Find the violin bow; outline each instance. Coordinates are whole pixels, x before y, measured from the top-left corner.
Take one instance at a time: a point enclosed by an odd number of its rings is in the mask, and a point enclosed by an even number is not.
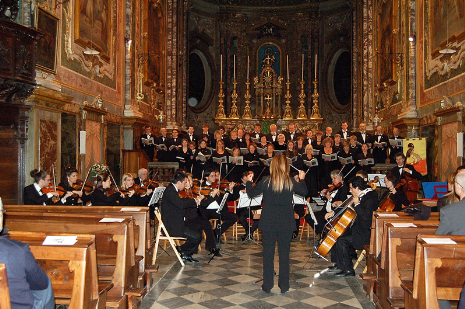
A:
[[[89,169],[83,184],[81,190],[81,192],[83,192],[85,184],[86,183],[90,173],[91,169]]]
[[[117,184],[115,180],[112,175],[111,171],[108,169],[109,174],[112,180],[113,181],[118,192],[121,193]]]
[[[346,176],[347,178],[347,174],[348,175],[354,170],[356,166],[354,164],[353,168],[348,172],[350,173],[347,173],[343,178],[344,180]]]
[[[55,164],[52,164],[52,171],[53,175],[54,185],[55,193],[57,189],[56,187],[57,187],[56,185],[56,181],[55,168]]]
[[[199,193],[198,193],[200,197],[201,193],[202,183],[204,175],[204,170],[202,170],[201,183],[200,181],[199,188]]]

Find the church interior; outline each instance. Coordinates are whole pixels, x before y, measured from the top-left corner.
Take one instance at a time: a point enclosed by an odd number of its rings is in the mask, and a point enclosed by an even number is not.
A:
[[[262,134],[268,134],[270,125],[274,124],[285,133],[293,123],[298,133],[304,134],[308,129],[325,131],[326,126],[338,132],[345,121],[354,133],[362,122],[370,134],[380,125],[388,136],[397,128],[403,138],[414,141],[422,140],[427,173],[423,175],[423,181],[442,182],[463,163],[463,103],[465,99],[465,0],[28,0],[0,0],[0,197],[5,205],[23,205],[23,188],[34,182],[28,173],[34,169],[43,169],[61,180],[63,167],[75,167],[83,181],[94,164],[106,164],[117,182],[126,173],[136,173],[141,168],[146,168],[151,160],[141,148],[140,139],[149,125],[157,137],[165,127],[170,137],[173,129],[183,133],[192,125],[196,134],[201,134],[203,124],[208,124],[212,134],[218,126],[225,126],[226,133],[239,129],[253,132],[254,124],[261,123]],[[168,276],[158,278],[159,285],[141,308],[212,308],[228,298],[220,292],[229,262],[235,264],[237,281],[232,283],[230,303],[242,309],[240,298],[231,297],[235,293],[247,293],[237,283],[253,272],[256,256],[246,264],[229,257],[211,268],[192,268],[183,274],[175,258],[160,261]],[[305,296],[306,304],[322,308],[372,308],[372,302],[355,290],[356,279],[339,279],[334,282],[345,296],[345,303],[329,296],[333,290],[329,284],[321,287],[328,297]],[[190,288],[187,279],[197,280],[215,275],[217,294],[211,294],[202,306],[192,299],[186,304],[181,290]],[[255,291],[248,296],[254,299],[247,308],[298,307],[275,300],[259,304],[260,296]],[[301,282],[292,284],[293,292],[314,282],[313,275],[302,271],[293,278]],[[304,247],[297,248],[299,260],[292,264],[300,269],[311,247],[307,242]],[[203,294],[212,284],[195,281]],[[240,250],[228,243],[227,250]],[[156,307],[156,301],[164,301],[164,306]],[[261,277],[257,271],[249,280]],[[249,248],[251,255],[260,253]]]

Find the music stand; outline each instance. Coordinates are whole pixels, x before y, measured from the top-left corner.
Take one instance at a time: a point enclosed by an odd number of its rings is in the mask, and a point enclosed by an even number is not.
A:
[[[311,253],[307,259],[307,261],[304,265],[303,268],[305,268],[306,264],[307,264],[309,259],[313,257],[314,253],[316,255],[316,259],[310,266],[307,270],[307,271],[311,271],[311,270],[313,266],[319,258],[321,258],[328,262],[330,261],[324,257],[317,252],[319,246],[317,246],[316,237],[316,225],[318,225],[318,223],[310,204],[306,201],[305,200],[305,204],[313,221],[313,247]]]
[[[250,199],[246,193],[239,192],[239,199],[237,208],[241,208],[248,207],[248,217],[250,221],[251,215],[251,207],[254,206],[260,206],[262,202],[263,194],[260,195]],[[249,221],[248,228],[248,234],[244,242],[247,241],[251,241],[256,244],[260,246],[262,246],[262,245],[254,240],[251,234],[251,228],[250,223]],[[248,206],[241,206],[243,205],[247,205],[248,202]]]
[[[229,193],[227,193],[229,192],[225,193],[217,211],[216,211],[219,216],[219,219],[217,223],[217,227],[219,231],[219,235],[218,250],[223,253],[228,255],[233,256],[241,260],[243,259],[232,253],[226,251],[221,248],[221,244],[222,226],[222,213],[221,215],[222,210],[226,204]],[[213,259],[215,255],[213,253],[208,263],[210,263]]]

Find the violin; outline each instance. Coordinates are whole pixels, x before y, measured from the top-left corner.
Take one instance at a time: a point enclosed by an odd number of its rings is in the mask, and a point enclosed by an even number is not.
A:
[[[337,185],[333,185],[326,190],[328,190],[327,193],[331,193],[331,192],[340,188],[343,184],[342,182],[338,183]]]
[[[379,181],[379,176],[375,176],[375,178],[367,183],[367,185],[368,185],[373,189],[371,190],[375,190],[377,187],[376,183],[380,182]]]
[[[55,188],[54,186],[50,185],[50,186],[42,188],[41,190],[43,194],[46,194],[56,192],[60,194],[58,195],[62,195],[63,194],[66,192],[62,187],[59,187]],[[59,196],[52,196],[52,202],[56,203],[57,202],[61,199],[60,198]],[[57,189],[59,188],[61,189],[61,194],[60,193],[60,191]]]
[[[179,191],[179,196],[182,198],[188,198],[193,199],[197,197],[198,195],[196,193],[192,192],[192,190],[188,189],[190,190],[187,190]]]
[[[72,185],[72,187],[73,189],[77,191],[82,191],[87,194],[91,193],[92,192],[94,188],[92,184],[88,182],[85,182],[79,179]]]
[[[153,189],[159,187],[160,185],[157,181],[153,180],[149,180],[147,179],[143,181],[143,184],[146,189]]]
[[[197,192],[201,191],[200,192],[201,195],[208,195],[216,188],[208,187],[204,186],[200,188],[198,186],[194,186],[192,189],[192,191]],[[225,192],[225,191],[220,189],[219,192],[224,194]]]

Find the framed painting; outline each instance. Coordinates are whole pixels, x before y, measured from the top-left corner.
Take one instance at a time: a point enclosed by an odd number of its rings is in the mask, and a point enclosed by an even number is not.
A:
[[[111,40],[112,0],[75,0],[75,16],[74,31],[75,43],[84,48],[89,48],[99,50],[101,58],[108,62],[110,60],[109,56],[111,53]]]
[[[36,48],[36,65],[39,69],[50,72],[54,73],[56,72],[57,48],[58,18],[53,15],[45,10],[39,7],[37,11],[37,29],[41,32],[43,36],[38,40]]]
[[[389,0],[384,2],[379,13],[378,18],[378,64],[378,74],[380,82],[383,82],[394,79],[394,66],[393,62],[391,58],[396,49],[395,48],[395,44],[393,36],[393,32],[394,14],[393,9],[394,5],[392,0]]]

